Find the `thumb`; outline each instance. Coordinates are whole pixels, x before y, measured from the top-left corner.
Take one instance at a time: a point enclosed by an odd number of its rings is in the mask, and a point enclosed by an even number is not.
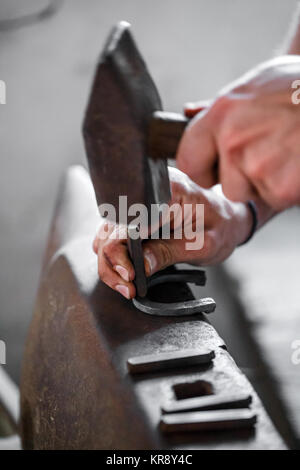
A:
[[[153,240],[145,242],[143,247],[144,253],[144,258],[145,270],[147,277],[169,266],[179,262],[183,262],[185,257],[185,253],[184,246],[182,246],[182,240],[176,239],[172,239],[168,240]]]

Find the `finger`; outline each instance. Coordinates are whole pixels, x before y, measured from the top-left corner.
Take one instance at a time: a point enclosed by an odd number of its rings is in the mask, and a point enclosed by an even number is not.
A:
[[[104,221],[100,224],[97,233],[93,241],[93,251],[97,254],[99,249],[100,243],[102,243],[107,239],[108,239],[111,234],[115,229],[117,226],[115,224]]]
[[[133,282],[127,282],[115,271],[113,269],[110,265],[106,260],[104,256],[100,255],[102,256],[98,256],[98,273],[101,280],[103,282],[111,288],[115,290],[128,299],[135,297],[136,293],[135,287]]]
[[[103,247],[102,252],[103,255],[112,268],[114,270],[121,276],[124,281],[128,282],[133,280],[135,276],[135,271],[129,256],[126,239],[122,241],[118,240],[111,240],[109,239]]]
[[[150,241],[145,243],[143,248],[144,254],[145,271],[147,276],[149,276],[160,270],[165,268],[175,263],[176,254],[174,249],[171,245],[170,240],[158,240],[156,241]]]
[[[194,181],[202,187],[210,187],[217,183],[215,168],[215,164],[217,159],[217,150],[216,143],[210,118],[209,111],[205,110],[196,116],[190,123],[186,129],[180,142],[176,158],[178,168],[189,176]]]
[[[188,118],[192,118],[201,111],[202,111],[208,107],[209,107],[210,103],[210,101],[208,100],[200,100],[202,101],[192,102],[186,103],[184,106],[184,115]]]

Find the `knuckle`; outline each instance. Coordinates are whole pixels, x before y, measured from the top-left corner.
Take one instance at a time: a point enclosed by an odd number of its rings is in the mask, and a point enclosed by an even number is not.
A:
[[[217,97],[213,104],[213,108],[220,110],[228,109],[229,105],[230,107],[231,101],[232,101],[228,95],[228,94],[225,93]]]
[[[212,117],[213,117],[218,121],[224,118],[225,114],[226,114],[232,109],[233,101],[228,94],[223,94],[216,98],[216,99],[212,105],[210,113]]]
[[[262,162],[257,159],[253,159],[250,164],[249,164],[246,172],[250,180],[254,180],[256,181],[261,180],[264,178],[265,174],[264,166]]]
[[[219,138],[221,155],[227,162],[231,163],[235,163],[237,159],[240,155],[239,149],[241,145],[239,132],[234,122],[226,122],[222,127]]]

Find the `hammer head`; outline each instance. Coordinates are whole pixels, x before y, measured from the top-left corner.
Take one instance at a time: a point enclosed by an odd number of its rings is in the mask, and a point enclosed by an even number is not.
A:
[[[112,31],[102,53],[97,67],[83,126],[83,132],[91,176],[95,191],[98,204],[109,203],[115,207],[116,211],[117,222],[120,221],[119,206],[119,195],[126,195],[128,206],[137,203],[143,203],[149,210],[151,204],[158,204],[168,202],[170,198],[170,190],[166,160],[151,158],[147,145],[149,124],[154,112],[163,109],[157,89],[137,48],[130,32],[130,24],[121,21]]]

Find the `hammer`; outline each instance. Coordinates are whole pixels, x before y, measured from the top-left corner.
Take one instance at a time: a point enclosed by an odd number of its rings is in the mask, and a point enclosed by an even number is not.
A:
[[[106,42],[98,63],[83,125],[83,132],[89,167],[98,205],[109,203],[115,208],[116,222],[122,222],[119,205],[119,195],[126,195],[128,207],[136,203],[144,204],[150,213],[152,204],[169,203],[171,196],[167,165],[167,158],[174,158],[179,141],[188,121],[185,117],[179,114],[163,112],[160,96],[143,59],[138,50],[131,33],[129,23],[122,21],[114,27]],[[141,239],[134,240],[129,234],[129,249],[136,273],[135,282],[138,296],[143,297],[147,294],[147,285],[144,267]],[[138,228],[130,226],[130,216],[126,222],[130,230],[134,231]]]

